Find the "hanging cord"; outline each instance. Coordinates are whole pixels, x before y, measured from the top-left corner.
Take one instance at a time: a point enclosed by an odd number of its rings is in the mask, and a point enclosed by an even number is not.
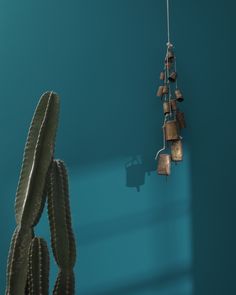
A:
[[[170,106],[171,102],[170,103],[171,96],[171,92],[169,80],[169,74],[168,61],[169,63],[168,55],[168,51],[172,46],[172,44],[170,42],[170,17],[169,0],[166,0],[167,16],[167,40],[168,38],[167,46],[167,50],[165,64],[165,83],[168,87],[169,91],[169,96],[167,100],[167,95],[165,95],[165,101],[168,101]],[[166,145],[165,128],[165,124],[167,120],[168,115],[165,115],[164,122],[162,127],[163,131],[163,146],[156,154],[155,159],[156,161],[160,153],[166,149]],[[172,115],[171,106],[170,108],[170,115]]]
[[[167,120],[167,116],[166,114],[162,128],[163,130],[163,146],[156,154],[155,159],[156,161],[160,153],[166,149],[166,145],[165,130],[165,124]]]
[[[170,41],[170,15],[169,0],[166,0],[166,4],[167,18],[167,40],[168,38],[167,46],[166,59],[167,77],[167,84],[169,92],[168,101],[170,109],[170,116],[172,116],[171,102],[170,102],[172,94],[171,93],[171,88],[169,80],[169,73],[170,75],[169,65],[168,52],[170,47],[171,49],[172,45]]]
[[[168,47],[171,43],[170,42],[170,13],[169,4],[169,0],[166,0],[167,6],[167,31],[168,41],[167,45]]]

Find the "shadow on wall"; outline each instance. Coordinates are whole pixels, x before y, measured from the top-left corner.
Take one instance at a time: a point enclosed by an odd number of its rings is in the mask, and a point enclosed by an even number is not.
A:
[[[189,193],[190,189],[189,178],[189,156],[186,150],[185,161],[173,171],[173,177],[168,178],[168,185],[163,177],[158,177],[155,172],[151,172],[138,194],[136,188],[127,188],[126,183],[126,172],[122,163],[127,162],[123,158],[80,169],[71,169],[71,180],[72,212],[79,250],[79,262],[76,268],[76,273],[80,274],[77,289],[78,294],[114,294],[156,294],[158,289],[158,294],[192,294],[191,264],[191,218]]]
[[[187,292],[174,290],[174,288],[169,287],[168,291],[163,293],[163,289],[167,286],[175,285],[177,280],[183,282],[187,280],[191,281],[191,269],[181,266],[175,270],[172,270],[161,275],[157,275],[151,274],[147,277],[143,276],[132,281],[125,282],[118,287],[111,287],[110,289],[106,286],[100,291],[85,292],[84,295],[123,295],[121,294],[127,295],[148,294],[146,295],[152,294],[166,294],[185,295],[183,294],[189,295],[189,289]]]

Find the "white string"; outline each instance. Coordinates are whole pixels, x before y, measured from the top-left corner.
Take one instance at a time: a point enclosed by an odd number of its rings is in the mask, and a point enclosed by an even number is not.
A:
[[[165,130],[165,125],[167,118],[167,116],[165,116],[164,122],[162,127],[163,129],[163,146],[156,154],[155,159],[156,161],[160,153],[166,149],[166,145]]]
[[[171,44],[170,43],[170,14],[169,10],[170,12],[169,5],[169,0],[167,0],[166,4],[167,2],[167,29],[168,41],[167,45]]]
[[[172,115],[171,104],[170,100],[171,98],[171,89],[168,77],[169,77],[169,70],[168,65],[169,61],[168,56],[168,51],[171,46],[172,46],[170,42],[170,23],[169,0],[166,0],[167,12],[167,40],[168,38],[167,46],[167,50],[165,64],[165,83],[168,88],[169,91],[168,100],[167,99],[167,95],[165,95],[165,101],[167,101],[168,101],[170,109],[170,115]],[[163,146],[156,154],[155,159],[156,161],[160,153],[166,149],[166,145],[165,130],[165,124],[167,120],[167,116],[169,115],[166,115],[164,121],[162,128],[163,130]]]

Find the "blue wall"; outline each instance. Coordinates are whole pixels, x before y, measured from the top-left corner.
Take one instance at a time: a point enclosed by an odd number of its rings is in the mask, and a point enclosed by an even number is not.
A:
[[[50,88],[60,93],[62,106],[60,126],[57,141],[56,156],[64,159],[68,164],[70,179],[72,214],[78,249],[78,258],[75,270],[76,276],[76,294],[91,295],[147,295],[151,294],[178,295],[233,294],[236,290],[234,279],[236,262],[235,247],[236,241],[233,234],[235,219],[234,178],[235,143],[233,130],[235,100],[233,96],[235,52],[234,29],[235,22],[233,1],[219,3],[215,1],[172,1],[173,40],[175,44],[181,85],[186,97],[183,108],[186,113],[188,128],[185,132],[185,158],[183,163],[175,167],[168,181],[156,175],[153,157],[157,148],[161,147],[161,128],[162,115],[160,102],[155,96],[160,69],[165,51],[166,34],[165,17],[165,1],[123,0],[26,1],[22,2],[2,0],[0,4],[1,65],[0,70],[1,97],[0,102],[0,129],[2,137],[1,147],[0,228],[2,233],[0,259],[0,294],[5,290],[5,267],[8,248],[14,225],[14,200],[26,134],[34,108],[41,93]],[[36,231],[49,241],[49,235],[47,218],[45,213]],[[131,175],[127,163],[137,158],[140,164]],[[55,279],[57,268],[52,260],[51,265],[51,288]],[[144,184],[139,186],[140,179],[145,175]],[[130,178],[127,184],[127,170]],[[129,187],[131,179],[133,187]]]

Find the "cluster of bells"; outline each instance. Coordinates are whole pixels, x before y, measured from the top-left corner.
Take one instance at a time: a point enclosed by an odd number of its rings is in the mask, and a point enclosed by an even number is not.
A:
[[[173,49],[173,45],[168,43],[167,46],[167,53],[165,58],[164,69],[160,74],[160,80],[164,83],[158,88],[157,95],[161,98],[163,105],[164,120],[163,129],[163,139],[164,145],[162,149],[157,153],[156,159],[158,159],[158,164],[157,171],[159,175],[164,175],[168,176],[171,172],[171,162],[177,162],[182,161],[183,155],[182,138],[180,134],[182,129],[186,127],[184,113],[179,110],[179,105],[184,99],[182,92],[178,88],[177,81],[176,62],[176,58]],[[159,153],[165,150],[168,149],[171,151],[168,153]]]

